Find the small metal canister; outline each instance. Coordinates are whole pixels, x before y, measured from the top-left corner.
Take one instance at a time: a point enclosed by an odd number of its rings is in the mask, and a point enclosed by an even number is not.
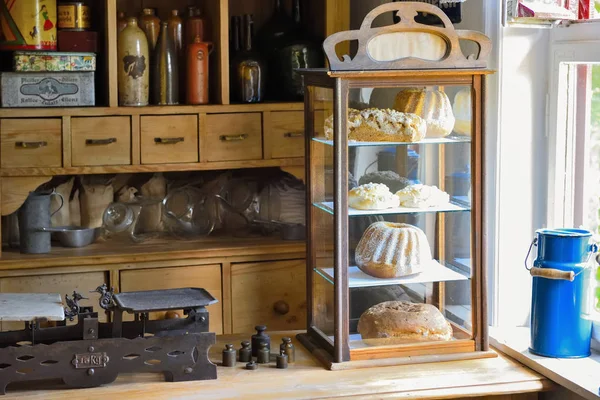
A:
[[[252,361],[252,352],[249,341],[244,341],[240,343],[242,347],[239,350],[239,361],[242,362],[248,362]]]
[[[89,6],[88,6],[82,2],[59,2],[58,7],[58,29],[62,30],[81,31],[89,30],[91,27],[91,12]]]
[[[225,367],[234,367],[236,364],[236,351],[233,347],[233,344],[226,344],[224,349],[222,353],[222,359],[224,368]]]
[[[254,335],[252,335],[252,356],[257,357],[260,343],[266,343],[267,349],[271,350],[270,349],[270,339],[269,335],[264,332],[267,328],[267,327],[263,325],[259,325],[255,327],[257,333]]]
[[[260,346],[257,353],[257,363],[262,364],[266,364],[270,362],[270,352],[268,348],[267,347],[266,343],[262,342],[259,346]]]

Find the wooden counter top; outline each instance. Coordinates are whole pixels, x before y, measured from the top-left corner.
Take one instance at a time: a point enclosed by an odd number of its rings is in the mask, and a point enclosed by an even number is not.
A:
[[[172,383],[164,382],[159,374],[130,374],[120,376],[116,382],[99,388],[85,389],[66,389],[58,384],[9,386],[7,396],[2,399],[20,399],[55,400],[68,398],[137,400],[158,399],[228,399],[237,398],[270,399],[363,398],[367,395],[376,395],[380,399],[426,399],[455,398],[540,392],[553,389],[555,384],[533,371],[502,355],[496,358],[464,361],[336,371],[329,371],[323,368],[292,335],[296,350],[296,362],[285,370],[276,369],[273,362],[267,366],[261,365],[257,371],[247,371],[240,362],[233,368],[218,367],[218,380]],[[232,343],[239,349],[241,340],[249,340],[250,334],[221,336],[217,338],[217,345],[211,348],[211,359],[219,365],[221,360],[221,353],[225,343]],[[271,333],[272,347],[277,349],[283,335]]]

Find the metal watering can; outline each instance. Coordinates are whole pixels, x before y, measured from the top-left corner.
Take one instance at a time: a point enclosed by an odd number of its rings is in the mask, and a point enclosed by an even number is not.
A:
[[[530,246],[525,262],[525,266],[533,277],[531,316],[531,344],[529,350],[535,354],[548,357],[565,358],[577,358],[590,356],[592,322],[584,316],[588,313],[591,304],[590,293],[591,258],[598,250],[597,244],[591,243],[592,233],[585,229],[541,229],[536,231],[536,236]],[[531,268],[526,264],[533,247],[537,247],[537,255]]]

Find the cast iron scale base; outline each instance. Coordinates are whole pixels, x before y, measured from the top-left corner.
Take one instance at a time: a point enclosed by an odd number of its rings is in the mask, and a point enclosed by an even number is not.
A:
[[[205,307],[218,301],[204,289],[191,288],[121,293],[115,294],[104,285],[95,290],[101,294],[100,306],[109,312],[112,322],[104,323],[98,321],[98,313],[91,307],[80,307],[77,302],[84,298],[74,291],[72,299],[66,296],[67,307],[63,309],[59,295],[19,294],[0,294],[0,321],[25,321],[25,329],[20,331],[0,332],[0,394],[5,394],[7,385],[16,382],[56,379],[62,379],[66,385],[80,388],[97,386],[113,382],[121,372],[162,372],[168,382],[216,379],[216,366],[208,360],[208,348],[216,343],[215,333],[208,332],[209,316]],[[183,309],[187,317],[164,320],[148,320],[148,312]],[[59,321],[55,327],[41,328],[40,321]],[[134,314],[135,321],[122,321],[123,311]],[[66,326],[66,318],[77,321],[76,325]]]

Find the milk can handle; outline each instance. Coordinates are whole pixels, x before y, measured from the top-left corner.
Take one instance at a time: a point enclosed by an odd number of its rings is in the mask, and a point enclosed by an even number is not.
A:
[[[538,239],[537,238],[534,238],[530,245],[528,252],[525,259],[525,267],[527,271],[530,271],[532,267],[528,267],[528,260],[533,246],[537,246]]]
[[[565,271],[556,269],[546,268],[541,268],[535,267],[535,262],[533,267],[528,267],[527,263],[533,246],[537,246],[537,238],[534,238],[529,248],[525,261],[525,268],[529,271],[531,276],[544,278],[548,279],[565,280],[572,282],[574,281],[575,277],[582,273],[586,268],[582,268],[576,275],[573,271]],[[595,243],[590,246],[590,254],[586,263],[588,263],[592,255],[598,251],[598,247]]]
[[[54,190],[53,191],[50,195],[51,196],[55,196],[53,195],[59,196],[60,200],[60,205],[58,209],[51,213],[51,217],[53,216],[61,210],[64,204],[64,199],[62,195]]]

